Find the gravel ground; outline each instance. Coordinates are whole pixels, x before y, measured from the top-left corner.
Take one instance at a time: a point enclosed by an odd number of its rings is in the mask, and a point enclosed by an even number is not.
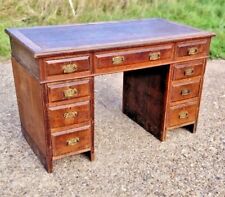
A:
[[[225,61],[219,60],[215,61],[209,61],[206,74],[197,133],[193,134],[183,129],[177,129],[170,132],[167,141],[162,143],[124,115],[121,111],[122,89],[122,75],[118,74],[96,77],[96,115],[95,134],[96,160],[92,162],[83,155],[72,156],[55,162],[54,173],[48,174],[45,170],[24,139],[20,131],[20,125],[10,62],[0,63],[0,75],[1,79],[0,88],[0,153],[0,196],[68,196],[105,196],[136,196],[140,197],[149,196],[220,196],[225,197]]]

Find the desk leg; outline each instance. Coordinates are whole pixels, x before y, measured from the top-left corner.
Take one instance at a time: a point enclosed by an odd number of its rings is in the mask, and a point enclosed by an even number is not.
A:
[[[124,80],[123,93],[123,112],[129,117],[155,136],[162,141],[165,140],[164,130],[164,126],[165,108],[167,84],[169,69],[169,65],[162,66],[150,68],[137,70],[124,72],[124,77],[123,82]]]
[[[94,77],[91,77],[91,120],[92,118],[91,123],[91,134],[92,142],[91,151],[89,153],[90,160],[93,161],[95,158],[95,154],[94,139],[94,105],[95,107],[94,100]]]

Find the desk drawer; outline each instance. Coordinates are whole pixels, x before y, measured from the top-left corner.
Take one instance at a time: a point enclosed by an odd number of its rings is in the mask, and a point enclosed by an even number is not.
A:
[[[168,122],[168,127],[172,127],[177,126],[188,123],[194,122],[196,119],[197,112],[198,108],[198,106],[197,102],[194,102],[190,103],[177,106],[171,107],[169,111]]]
[[[146,63],[152,64],[152,63],[156,64],[157,62],[161,62],[171,60],[173,59],[173,44],[166,44],[164,45],[160,45],[143,48],[139,48],[124,50],[110,51],[106,52],[98,53],[95,54],[96,70],[103,69],[110,69],[114,70],[120,67],[133,64],[142,63]]]
[[[57,156],[73,152],[82,152],[82,150],[86,150],[91,148],[91,127],[89,126],[84,126],[86,127],[77,128],[65,131],[54,133],[52,135],[52,142],[53,152],[53,156]]]
[[[49,102],[54,102],[66,100],[75,98],[82,97],[90,95],[90,79],[83,79],[81,80],[77,80],[66,82],[55,83],[49,84],[47,85],[48,89],[48,94]]]
[[[199,95],[200,83],[200,78],[193,80],[187,80],[181,83],[172,83],[171,98],[171,100],[172,102],[182,100],[191,98],[196,97]]]
[[[208,55],[209,45],[209,39],[198,39],[200,40],[195,40],[180,42],[177,43],[176,50],[176,56],[175,58],[179,60],[180,59],[187,59],[195,57],[207,56]]]
[[[199,76],[203,74],[204,70],[204,60],[195,60],[197,61],[192,61],[186,62],[175,64],[174,68],[173,79],[174,80],[186,79],[187,78]]]
[[[91,72],[91,69],[90,56],[86,55],[86,56],[65,57],[61,57],[53,59],[46,59],[45,62],[45,67],[46,77],[60,76],[60,75],[65,77],[70,76],[74,76],[79,75],[86,74]]]
[[[90,108],[90,101],[83,101],[85,102],[81,102],[73,104],[60,106],[53,107],[49,107],[48,111],[50,127],[53,129],[54,128],[58,128],[66,126],[71,126],[69,125],[77,124],[89,121],[91,117]]]

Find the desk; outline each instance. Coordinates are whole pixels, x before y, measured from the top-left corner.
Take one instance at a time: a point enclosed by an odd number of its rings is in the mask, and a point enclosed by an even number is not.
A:
[[[49,173],[53,170],[53,161],[69,155],[88,152],[92,161],[94,157],[94,77],[103,74],[119,72],[124,72],[123,87],[123,112],[129,117],[163,142],[166,138],[167,131],[179,127],[187,127],[192,133],[196,131],[203,80],[211,38],[215,34],[161,19],[145,19],[142,20],[69,25],[26,28],[14,28],[6,30],[10,38],[12,53],[12,64],[22,131],[26,139]]]

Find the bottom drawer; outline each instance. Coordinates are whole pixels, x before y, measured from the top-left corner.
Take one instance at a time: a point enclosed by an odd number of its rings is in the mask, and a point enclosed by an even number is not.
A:
[[[92,148],[91,147],[91,127],[89,126],[85,126],[83,127],[75,128],[73,129],[55,133],[52,133],[52,140],[53,152],[53,156],[57,156],[73,152],[80,152],[83,150]]]
[[[198,103],[196,102],[192,102],[194,103],[182,104],[184,105],[175,106],[171,107],[169,111],[168,122],[168,127],[172,127],[177,126],[191,122],[194,122],[196,119],[197,112],[198,107]]]

